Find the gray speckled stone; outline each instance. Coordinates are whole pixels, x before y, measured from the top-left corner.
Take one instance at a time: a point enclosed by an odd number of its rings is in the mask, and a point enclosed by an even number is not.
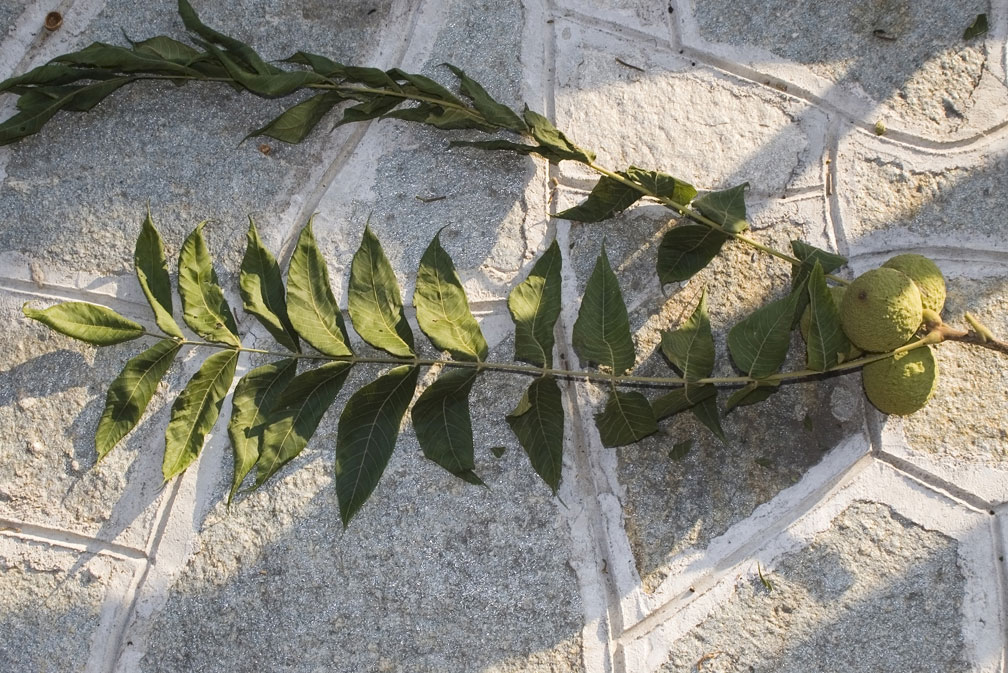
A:
[[[917,124],[931,134],[953,132],[963,125],[974,104],[972,94],[979,83],[987,58],[982,40],[963,42],[962,34],[980,12],[988,11],[986,2],[978,0],[950,3],[939,0],[885,0],[869,3],[851,0],[835,3],[796,3],[785,0],[725,3],[708,0],[693,0],[696,19],[702,36],[709,41],[756,46],[803,65],[835,85],[883,104],[878,114]]]
[[[31,3],[23,0],[8,0],[0,5],[0,25],[5,27],[2,33],[0,31],[0,43],[2,43],[5,39],[14,29],[14,22]]]
[[[103,557],[87,556],[41,543],[18,540],[0,531],[0,660],[6,673],[37,673],[41,671],[83,672],[88,662],[92,648],[101,649],[108,634],[104,632],[103,613],[110,585],[122,583],[133,572],[129,565]]]
[[[529,379],[487,374],[480,378],[471,399],[478,471],[490,489],[466,485],[423,458],[408,423],[381,483],[347,530],[343,531],[331,478],[332,450],[340,407],[365,378],[355,374],[304,453],[275,480],[227,511],[222,504],[208,514],[196,543],[196,552],[172,591],[154,629],[142,671],[257,671],[264,660],[290,671],[581,671],[581,608],[575,579],[569,565],[568,528],[559,502],[533,472],[503,420]],[[491,356],[505,359],[512,345],[504,343]],[[488,449],[500,445],[509,447],[499,460]],[[216,486],[222,496],[227,485]]]
[[[103,410],[107,388],[128,359],[153,343],[151,339],[98,349],[58,334],[21,314],[21,306],[30,295],[0,293],[0,317],[7,332],[0,345],[0,434],[0,516],[71,531],[144,549],[160,498],[160,470],[170,390],[179,391],[180,367],[171,370],[138,427],[97,466],[93,434]],[[45,306],[48,302],[32,301],[35,307]]]
[[[957,543],[937,532],[929,531],[893,512],[883,504],[856,502],[834,520],[831,528],[818,535],[806,549],[789,555],[763,573],[774,589],[769,592],[757,578],[741,584],[733,597],[677,643],[662,671],[667,673],[700,669],[706,672],[750,671],[754,673],[816,671],[953,673],[966,670],[962,631],[963,576],[957,565]]]

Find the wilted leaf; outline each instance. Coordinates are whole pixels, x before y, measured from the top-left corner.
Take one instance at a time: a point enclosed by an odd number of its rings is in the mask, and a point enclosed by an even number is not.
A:
[[[680,205],[687,205],[697,196],[697,191],[693,186],[670,175],[656,171],[645,170],[631,165],[625,175],[643,186],[656,196],[667,198]]]
[[[412,357],[414,353],[414,341],[411,329],[406,319],[396,276],[378,240],[369,227],[365,227],[361,243],[352,260],[348,292],[348,310],[356,332],[370,345],[400,357]]]
[[[661,345],[663,353],[683,374],[684,378],[693,381],[710,376],[714,366],[715,354],[713,337],[707,311],[706,291],[704,291],[691,317],[676,331],[663,331]]]
[[[95,434],[95,446],[100,461],[119,441],[135,427],[153,396],[158,384],[170,366],[182,345],[171,339],[164,339],[128,361],[122,371],[110,385],[107,393],[105,406]]]
[[[198,334],[209,341],[241,346],[236,323],[220,287],[202,232],[205,222],[198,225],[185,241],[180,252],[178,267],[179,271],[178,281],[180,297],[182,298],[185,322]]]
[[[839,311],[826,284],[822,268],[817,261],[808,282],[810,321],[807,340],[807,360],[808,368],[818,371],[823,371],[837,364],[850,348],[850,343],[841,327]]]
[[[758,309],[731,329],[728,334],[727,343],[733,360],[738,368],[747,375],[756,378],[762,378],[776,372],[785,360],[790,342],[790,333],[800,293],[793,293],[787,297],[771,302]]]
[[[412,409],[411,417],[418,441],[426,457],[461,479],[476,485],[483,485],[482,481],[474,472],[474,446],[469,403],[469,393],[478,373],[474,368],[461,368],[442,371],[438,379],[423,392]]]
[[[277,403],[282,393],[295,376],[297,360],[290,358],[266,364],[250,371],[237,384],[232,399],[232,413],[228,428],[233,452],[234,473],[228,499],[229,505],[241,484],[258,460],[261,441],[268,413]]]
[[[451,259],[441,245],[437,234],[421,258],[417,277],[414,298],[417,320],[421,329],[438,349],[450,352],[453,357],[463,360],[483,360],[487,356],[488,346],[471,311],[462,285]]]
[[[320,75],[331,78],[342,78],[346,76],[346,66],[320,55],[299,50],[289,57],[283,60],[284,62],[300,64],[309,67]]]
[[[728,237],[720,232],[703,225],[687,224],[674,227],[663,236],[657,255],[657,273],[662,284],[687,280],[704,268],[714,259]]]
[[[472,100],[474,106],[483,116],[486,121],[494,125],[522,134],[528,133],[528,127],[522,119],[512,110],[494,100],[479,83],[467,76],[465,72],[451,64],[445,64],[458,78],[463,94]]]
[[[399,119],[427,124],[443,130],[452,130],[473,129],[488,132],[494,131],[495,127],[488,125],[482,121],[480,117],[466,108],[445,107],[437,104],[421,103],[419,105],[394,110],[383,115],[383,118],[392,118]]]
[[[289,317],[298,334],[320,352],[335,357],[352,356],[341,311],[332,292],[327,266],[316,244],[312,229],[312,219],[302,230],[288,268],[288,281],[287,296]]]
[[[307,371],[295,377],[282,393],[274,409],[268,412],[260,444],[255,488],[259,487],[285,464],[300,454],[317,428],[324,414],[333,403],[352,367],[350,363],[332,362],[312,370]]]
[[[590,165],[595,159],[594,153],[579,147],[574,144],[546,118],[526,107],[523,114],[524,120],[529,127],[529,131],[538,144],[550,150],[550,162],[561,160],[571,160]]]
[[[36,310],[24,305],[22,309],[25,316],[43,323],[57,332],[93,345],[104,346],[125,342],[142,336],[144,331],[142,326],[103,306],[81,302],[64,302],[43,310]]]
[[[253,220],[250,216],[246,250],[241,264],[239,282],[244,309],[248,313],[255,316],[262,325],[267,329],[277,342],[291,351],[300,351],[297,333],[291,323],[287,313],[285,294],[281,273],[277,261],[262,243]]]
[[[52,85],[57,86],[69,84],[83,80],[102,80],[113,79],[117,75],[99,69],[75,67],[57,63],[49,63],[37,67],[21,75],[9,78],[0,82],[0,93],[11,92],[21,94],[28,92],[34,86]]]
[[[364,98],[365,100],[357,105],[346,108],[341,119],[335,126],[339,126],[349,123],[366,121],[382,117],[404,102],[403,98],[395,96],[375,94],[369,94],[365,96],[355,96],[355,98]]]
[[[246,89],[262,97],[280,97],[288,95],[302,88],[328,83],[327,79],[311,71],[279,71],[264,73],[250,72],[225,53],[208,43],[203,43],[204,47],[223,65],[232,79]]]
[[[246,138],[254,136],[264,135],[287,143],[296,144],[302,142],[328,112],[336,105],[346,98],[338,92],[329,91],[315,95],[297,104],[286,110],[266,125],[249,133]]]
[[[595,422],[604,447],[617,447],[633,443],[656,432],[657,426],[654,412],[647,398],[640,392],[613,390],[602,412],[595,415]]]
[[[411,366],[401,366],[391,370],[359,390],[348,401],[340,417],[336,445],[335,470],[335,484],[343,523],[345,527],[374,490],[393,452],[403,416],[411,400],[416,387],[419,369]]]
[[[611,267],[603,246],[588,282],[573,330],[573,346],[581,358],[611,368],[614,375],[621,375],[633,366],[636,358],[627,311],[616,277]]]
[[[162,469],[165,482],[184,471],[198,456],[203,447],[206,435],[215,425],[224,399],[232,382],[238,357],[238,350],[227,349],[209,356],[173,404],[171,418],[166,429],[166,445]]]
[[[178,0],[178,11],[186,28],[211,43],[224,47],[231,56],[248,69],[259,74],[273,74],[281,71],[277,68],[267,63],[249,46],[238,40],[218,32],[203,24],[188,0]]]
[[[583,222],[598,222],[611,218],[618,213],[631,206],[643,196],[642,192],[613,178],[603,176],[597,182],[584,202],[576,206],[557,213],[556,217]]]
[[[562,474],[562,455],[564,436],[564,416],[561,392],[556,380],[551,376],[543,376],[532,382],[513,411],[507,416],[506,420],[528,456],[534,470],[555,493],[558,489]]]
[[[554,328],[561,309],[561,281],[560,274],[562,259],[558,243],[554,240],[533,267],[528,277],[511,291],[508,298],[508,307],[515,326],[515,358],[541,367],[551,367],[554,342]]]
[[[135,271],[141,287],[154,313],[157,326],[168,335],[182,339],[182,331],[172,316],[172,292],[162,239],[154,226],[149,209],[136,244],[134,258]]]
[[[749,182],[724,190],[707,193],[693,201],[693,206],[702,214],[723,227],[728,233],[739,233],[747,229],[746,210],[744,198],[745,189],[749,186]]]

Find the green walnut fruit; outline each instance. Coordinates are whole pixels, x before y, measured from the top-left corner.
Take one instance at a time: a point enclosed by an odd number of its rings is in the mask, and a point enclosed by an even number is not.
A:
[[[891,268],[902,272],[911,278],[921,293],[923,309],[928,309],[940,314],[946,300],[946,287],[944,278],[940,270],[932,260],[919,254],[908,253],[896,256],[883,263],[883,268]]]
[[[925,346],[865,365],[862,372],[863,386],[868,398],[875,407],[884,413],[894,415],[907,415],[918,411],[931,399],[937,384],[938,370],[936,361],[930,347]]]
[[[857,278],[846,288],[840,307],[841,326],[852,343],[863,350],[871,352],[887,352],[906,344],[921,326],[923,309],[920,291],[910,277],[898,270],[889,268],[879,268],[868,271]]]
[[[808,343],[808,337],[811,324],[811,306],[806,306],[799,322],[800,332],[804,340]],[[845,286],[830,286],[829,289],[834,304],[839,309],[846,290]],[[848,361],[861,356],[864,352],[851,343],[849,349],[843,354],[842,361]]]

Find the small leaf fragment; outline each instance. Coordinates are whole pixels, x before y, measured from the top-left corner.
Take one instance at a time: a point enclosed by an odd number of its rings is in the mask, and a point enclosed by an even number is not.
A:
[[[288,313],[291,323],[300,336],[320,352],[335,357],[352,356],[342,314],[332,291],[327,266],[317,246],[312,229],[311,218],[301,232],[288,269],[288,287],[287,291]]]
[[[607,447],[617,447],[634,443],[656,432],[657,426],[655,415],[650,403],[644,395],[636,391],[628,391],[612,390],[602,413],[595,414],[595,420],[603,445]]]
[[[534,470],[556,494],[562,475],[562,456],[564,433],[564,415],[561,391],[554,377],[547,375],[536,379],[531,383],[515,408],[505,419],[529,458]]]
[[[507,447],[503,446],[493,446],[495,447],[490,447],[490,451],[495,457],[499,459],[503,456],[507,449]]]
[[[603,246],[587,284],[572,335],[573,346],[581,358],[611,368],[614,375],[621,375],[634,365],[636,357],[627,310],[618,283]]]
[[[512,290],[508,297],[508,308],[515,326],[515,359],[544,367],[551,367],[553,362],[554,330],[561,308],[561,281],[560,274],[562,262],[559,246],[555,239],[534,265],[527,278]]]
[[[134,263],[136,274],[142,290],[154,313],[157,326],[169,336],[183,338],[183,334],[172,314],[172,291],[162,239],[155,227],[149,209],[148,210],[134,251]]]
[[[745,191],[749,186],[747,182],[725,190],[709,192],[693,201],[693,207],[706,217],[712,220],[725,229],[728,233],[740,233],[746,230],[749,226],[746,220]]]
[[[976,16],[974,21],[964,32],[963,39],[967,41],[984,34],[988,33],[988,18],[986,13],[981,13]]]
[[[469,403],[469,394],[477,376],[476,368],[446,369],[421,395],[412,409],[411,418],[418,441],[426,457],[461,479],[476,485],[483,485],[482,480],[474,473],[474,444]]]
[[[720,232],[703,225],[693,224],[675,226],[665,234],[660,244],[657,256],[657,273],[662,284],[685,281],[704,268],[715,258],[728,237]]]
[[[369,345],[400,357],[411,357],[415,354],[413,334],[405,316],[398,283],[394,272],[377,238],[366,225],[360,246],[352,261],[348,290],[348,311],[356,331]]]
[[[182,299],[185,321],[196,333],[208,340],[240,347],[241,343],[235,320],[221,289],[202,232],[205,222],[198,225],[185,241],[180,252],[178,267],[179,274],[178,279],[179,293]]]
[[[420,261],[413,301],[419,326],[437,348],[449,352],[455,358],[472,361],[486,359],[488,346],[477,322],[471,311],[462,285],[451,259],[440,244],[438,233],[427,248]]]
[[[692,438],[675,443],[672,448],[668,453],[669,458],[674,461],[681,461],[687,456],[692,447],[693,443]]]
[[[21,309],[25,316],[40,322],[60,333],[93,345],[102,346],[112,345],[138,338],[145,333],[142,326],[103,306],[82,302],[65,302],[42,310],[33,309],[25,304]]]
[[[246,250],[241,264],[239,282],[244,310],[255,317],[267,329],[277,342],[289,350],[296,352],[300,351],[297,333],[291,323],[287,313],[285,294],[281,273],[277,261],[262,242],[253,220],[250,216]]]
[[[393,369],[360,389],[350,398],[340,416],[335,453],[335,483],[342,521],[345,527],[374,490],[394,450],[401,422],[415,390],[419,371],[417,367],[405,365]]]
[[[109,386],[105,405],[95,433],[95,445],[99,461],[109,453],[115,445],[136,426],[153,396],[159,383],[182,346],[173,339],[164,339],[128,361],[120,373]]]
[[[171,418],[165,432],[166,444],[162,467],[163,477],[166,482],[182,472],[197,458],[203,447],[206,437],[217,421],[222,404],[234,377],[238,355],[238,350],[228,349],[215,353],[208,357],[173,404]]]

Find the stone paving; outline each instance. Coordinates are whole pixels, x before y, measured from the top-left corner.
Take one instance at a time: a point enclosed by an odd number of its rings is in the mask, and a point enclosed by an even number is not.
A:
[[[20,317],[24,301],[94,300],[144,323],[150,317],[132,273],[133,241],[148,200],[172,258],[189,230],[201,219],[232,307],[248,214],[284,263],[310,214],[338,296],[343,296],[349,262],[367,220],[380,236],[409,298],[421,250],[441,227],[496,359],[513,353],[505,296],[554,237],[562,246],[566,295],[559,354],[576,363],[568,344],[579,297],[603,240],[627,300],[643,373],[657,373],[656,343],[706,286],[719,352],[730,324],[788,284],[788,267],[735,246],[688,282],[661,288],[652,267],[668,211],[642,204],[602,224],[572,223],[549,216],[583,198],[592,177],[578,168],[448,146],[445,134],[392,121],[318,130],[299,146],[238,141],[284,105],[214,86],[144,84],[118,93],[86,115],[59,115],[36,136],[0,150],[0,314],[8,332],[0,343],[0,670],[13,672],[368,671],[647,673],[661,671],[918,671],[1006,673],[1008,507],[1008,360],[952,343],[940,348],[941,383],[934,401],[915,417],[887,419],[864,402],[858,374],[788,387],[762,405],[739,409],[725,419],[725,443],[683,416],[637,446],[603,449],[590,417],[603,392],[588,385],[569,385],[564,474],[558,497],[536,478],[504,421],[524,381],[484,376],[472,392],[478,468],[490,489],[470,488],[426,462],[408,424],[376,493],[346,531],[339,522],[330,465],[337,413],[328,413],[308,449],[267,486],[227,508],[231,451],[220,427],[184,476],[162,487],[159,464],[170,403],[199,363],[193,357],[172,369],[138,429],[97,466],[92,438],[108,384],[133,352],[129,346],[95,350]],[[280,59],[301,46],[344,62],[444,76],[441,62],[456,63],[510,106],[526,102],[615,169],[631,164],[673,173],[705,190],[751,182],[748,202],[754,236],[779,248],[795,237],[846,255],[855,274],[905,250],[934,257],[949,280],[948,322],[970,311],[1002,337],[1008,334],[1006,0],[783,2],[688,0],[241,0],[196,3],[204,21]],[[63,27],[51,34],[41,29],[50,2],[0,2],[0,79],[92,42],[184,33],[172,1],[65,0]],[[981,11],[989,16],[990,32],[966,42],[961,33]],[[684,459],[668,456],[675,441],[698,438]],[[268,337],[247,318],[240,325],[252,344]]]

